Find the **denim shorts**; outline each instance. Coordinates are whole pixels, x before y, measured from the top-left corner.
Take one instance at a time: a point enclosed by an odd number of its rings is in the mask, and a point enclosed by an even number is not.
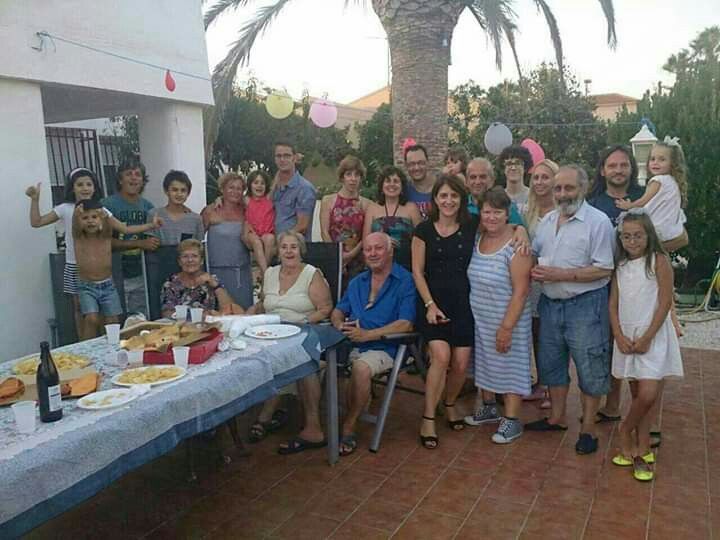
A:
[[[81,313],[84,315],[95,313],[100,313],[104,316],[116,316],[122,314],[122,309],[119,296],[112,279],[107,279],[100,282],[89,282],[78,279],[78,295]]]
[[[606,286],[576,296],[570,299],[554,300],[542,295],[538,307],[540,324],[539,335],[538,368],[541,383],[550,386],[565,386],[570,384],[569,367],[569,358],[572,357],[577,371],[579,387],[584,394],[592,396],[600,396],[609,392],[610,374],[610,362],[608,292]]]

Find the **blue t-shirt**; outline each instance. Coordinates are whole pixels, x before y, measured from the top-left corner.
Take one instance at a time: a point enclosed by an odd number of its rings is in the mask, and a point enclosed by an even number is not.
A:
[[[605,190],[602,193],[588,200],[591,205],[606,214],[612,223],[613,227],[617,227],[617,220],[620,214],[624,211],[617,207],[615,203],[618,199],[610,196]],[[625,198],[634,201],[642,197],[644,191],[641,187],[637,186],[629,189]]]
[[[398,320],[407,320],[414,324],[416,311],[416,291],[412,274],[396,263],[393,263],[391,271],[380,290],[372,306],[367,307],[371,288],[371,270],[366,270],[351,280],[344,295],[336,307],[352,320],[358,320],[361,328],[366,329],[373,329],[380,328]],[[357,344],[361,353],[370,350],[382,350],[392,357],[396,354],[397,344],[381,341],[373,341]]]
[[[513,225],[520,225],[525,226],[525,224],[515,202],[511,201],[509,216],[508,222]],[[468,197],[468,210],[470,214],[475,216],[479,216],[479,209],[476,202],[474,197],[470,194]]]
[[[315,186],[296,171],[286,186],[275,188],[272,196],[275,212],[275,235],[293,228],[297,223],[299,214],[310,215],[311,221],[304,234],[306,240],[311,242],[312,225],[312,218],[317,197]]]
[[[409,183],[407,187],[407,197],[409,202],[413,202],[418,208],[423,220],[427,219],[431,206],[431,193],[424,193],[417,190],[412,183]]]
[[[136,203],[129,202],[118,193],[117,193],[102,200],[103,206],[110,210],[115,218],[128,225],[141,225],[147,223],[148,212],[154,208],[153,204],[149,201],[141,197]],[[123,251],[122,260],[122,266],[125,277],[134,277],[140,275],[141,271],[141,265],[140,260],[141,250],[137,249]],[[115,236],[121,240],[137,240],[145,238],[145,234],[123,234],[119,233]]]

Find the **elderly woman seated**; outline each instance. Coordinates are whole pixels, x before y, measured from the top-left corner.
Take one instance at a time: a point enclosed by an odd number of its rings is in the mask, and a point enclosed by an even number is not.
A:
[[[188,239],[181,242],[178,246],[178,261],[181,269],[179,273],[172,275],[163,285],[161,291],[161,308],[163,317],[171,317],[177,305],[186,305],[190,307],[201,307],[206,310],[225,314],[242,312],[240,307],[233,304],[233,300],[218,279],[204,270],[204,251],[201,242],[195,239]]]
[[[279,234],[277,238],[279,265],[268,268],[265,272],[260,300],[248,310],[248,314],[266,313],[279,315],[282,320],[295,323],[317,323],[328,318],[333,307],[330,288],[321,271],[311,265],[304,263],[302,259],[306,252],[305,240],[299,233],[288,231]],[[276,410],[280,398],[276,396],[265,403],[256,423],[250,428],[250,441],[256,442],[262,439],[269,433],[275,431],[284,425],[288,414],[282,410]],[[321,433],[317,411],[305,411],[305,424],[307,429],[312,430],[316,428]]]

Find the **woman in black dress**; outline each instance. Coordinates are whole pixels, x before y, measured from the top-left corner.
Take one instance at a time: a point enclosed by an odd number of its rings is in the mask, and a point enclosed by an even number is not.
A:
[[[412,261],[413,275],[420,298],[417,320],[419,328],[428,343],[431,361],[427,376],[424,411],[420,436],[421,444],[429,449],[437,448],[438,442],[434,420],[434,413],[447,379],[446,412],[450,429],[463,430],[463,414],[455,409],[455,402],[464,382],[473,344],[473,319],[469,301],[469,284],[466,271],[472,254],[478,222],[467,210],[467,192],[462,182],[455,175],[441,175],[434,186],[432,193],[432,205],[428,220],[416,226],[412,243]]]

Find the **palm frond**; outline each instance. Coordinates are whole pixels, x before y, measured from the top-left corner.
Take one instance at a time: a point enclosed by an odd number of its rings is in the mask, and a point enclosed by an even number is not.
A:
[[[212,80],[215,107],[206,110],[205,119],[205,138],[206,156],[209,157],[217,132],[222,115],[227,104],[232,97],[234,81],[238,68],[249,61],[250,53],[255,41],[268,27],[273,20],[290,0],[278,0],[273,4],[261,7],[250,20],[241,27],[238,40],[232,44],[226,56],[214,68]],[[250,0],[235,0],[236,4],[246,3]]]
[[[510,36],[508,40],[512,40],[511,47],[515,56],[514,34],[517,28],[515,24],[516,14],[512,9],[510,0],[476,0],[466,5],[471,13],[486,34],[493,46],[495,54],[495,62],[498,69],[502,69],[502,47],[503,35],[508,36],[508,31]]]
[[[516,47],[515,34],[517,30],[517,25],[512,20],[508,20],[502,23],[504,33],[512,52],[520,84],[523,85],[523,76]]]
[[[617,38],[615,24],[615,15],[613,1],[611,0],[599,0],[604,14],[606,18],[608,27],[607,30],[607,41],[609,46],[613,49],[615,49],[617,45]]]
[[[234,11],[248,4],[251,0],[215,0],[217,1],[204,12],[204,24],[206,31],[209,26],[213,24],[219,16],[230,11]],[[203,0],[204,4],[210,0]]]
[[[551,41],[552,41],[555,52],[561,83],[564,87],[564,68],[562,43],[559,28],[555,16],[550,7],[545,0],[534,0],[538,10],[542,12],[544,16],[550,32]]]

